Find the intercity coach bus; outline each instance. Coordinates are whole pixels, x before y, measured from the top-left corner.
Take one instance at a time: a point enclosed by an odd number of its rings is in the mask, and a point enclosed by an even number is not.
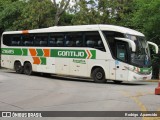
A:
[[[112,80],[116,83],[120,83],[123,81],[133,81],[146,80],[151,79],[152,72],[150,52],[149,49],[149,44],[155,48],[155,52],[158,53],[158,46],[154,43],[146,41],[145,36],[141,33],[137,31],[127,28],[118,26],[110,25],[81,25],[77,26],[58,26],[40,29],[31,30],[15,31],[10,31],[2,33],[1,50],[1,66],[6,68],[13,69],[18,73],[23,73],[30,76],[34,72],[39,72],[49,74],[55,74],[60,75],[80,77],[91,78],[96,82],[106,82],[107,79]]]

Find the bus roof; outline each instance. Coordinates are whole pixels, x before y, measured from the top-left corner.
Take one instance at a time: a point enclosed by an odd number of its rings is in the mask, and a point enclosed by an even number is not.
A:
[[[132,29],[131,29],[124,27],[112,25],[100,24],[98,25],[82,25],[66,26],[56,26],[47,28],[35,29],[31,30],[19,31],[9,31],[2,33],[5,34],[20,34],[28,32],[29,33],[40,33],[55,32],[67,32],[82,31],[95,31],[99,30],[106,31],[113,31],[120,32],[122,33],[135,35],[139,36],[143,36],[145,35],[141,33]]]

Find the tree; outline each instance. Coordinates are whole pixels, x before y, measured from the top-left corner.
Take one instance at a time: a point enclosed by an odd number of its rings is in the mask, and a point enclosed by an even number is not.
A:
[[[131,19],[133,14],[133,13],[135,9],[134,0],[115,0],[118,2],[114,3],[114,7],[116,11],[116,22],[115,24],[122,26],[128,27],[130,28],[134,28],[134,25],[133,27]]]
[[[21,10],[22,12],[21,16],[19,16],[15,22],[13,24],[12,29],[16,30],[21,29],[32,29],[43,28],[53,26],[54,22],[54,16],[55,10],[52,6],[52,4],[50,0],[30,0],[25,2],[25,7]]]
[[[4,30],[11,29],[11,28],[13,25],[13,24],[21,14],[22,13],[21,9],[22,10],[24,5],[22,1],[16,0],[0,0],[0,29],[2,33]]]
[[[74,16],[74,14],[71,14],[67,12],[64,12],[59,21],[58,25],[64,26],[68,25],[72,25],[72,20]]]
[[[4,30],[14,30],[33,29],[49,27],[54,25],[54,23],[57,24],[57,22],[54,21],[56,14],[61,15],[58,18],[58,21],[60,17],[61,19],[58,23],[59,25],[67,25],[71,24],[71,22],[73,15],[65,11],[66,7],[64,9],[63,7],[57,8],[59,9],[61,14],[57,14],[60,12],[57,13],[57,10],[56,8],[53,7],[53,2],[52,4],[51,0],[0,0],[0,30],[1,34]],[[63,4],[61,4],[65,1],[61,1],[60,5],[63,6]],[[63,9],[64,11],[61,10]]]
[[[160,5],[160,0],[154,0],[150,1],[144,0],[135,0],[135,3],[136,9],[133,15],[132,22],[134,26],[137,30],[139,30],[145,34],[148,40],[152,41],[158,44],[159,46],[160,44],[160,29],[159,31],[160,25],[160,13],[159,15],[160,11],[159,7]]]
[[[107,0],[79,0],[72,9],[72,11],[74,14],[74,16],[72,22],[74,24],[112,24],[125,26],[129,26],[130,21],[130,17],[128,17],[132,11],[133,6],[132,5],[132,0],[111,0],[113,1]]]
[[[62,1],[57,4],[56,1],[57,0],[53,0],[53,3],[56,10],[55,19],[54,25],[57,26],[59,22],[60,18],[67,8],[69,6],[70,0],[60,0]]]
[[[109,21],[109,10],[107,8],[106,3],[105,5],[103,4],[107,2],[104,0],[99,1],[97,0],[81,0],[79,1],[78,1],[72,9],[72,10],[74,13],[75,14],[73,19],[72,22],[74,24],[102,24],[107,22],[105,21]]]
[[[90,12],[91,12],[89,8],[88,7],[89,4],[91,8],[93,6],[88,2],[85,0],[79,0],[81,1],[77,1],[77,3],[72,7],[71,11],[74,15],[73,19],[72,20],[72,24],[77,24],[75,25],[80,24],[89,24],[93,23],[93,21],[89,21],[91,20],[89,19],[93,17]],[[93,14],[93,10],[92,8],[92,12]]]
[[[12,0],[0,0],[0,27],[2,31],[7,30],[15,30],[30,29],[41,28],[46,27],[53,26],[54,22],[53,17],[54,19],[54,14],[53,14],[55,11],[50,0]]]

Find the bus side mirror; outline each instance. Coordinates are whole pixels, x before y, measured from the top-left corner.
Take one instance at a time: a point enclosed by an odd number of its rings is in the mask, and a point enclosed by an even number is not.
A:
[[[152,45],[155,49],[155,53],[158,54],[158,49],[159,49],[157,44],[156,44],[152,42],[148,41],[148,43],[147,41],[148,45]]]
[[[124,41],[128,43],[129,43],[130,47],[131,45],[132,52],[136,52],[136,46],[135,42],[129,39],[125,38],[121,38],[115,37],[115,39],[120,41]]]

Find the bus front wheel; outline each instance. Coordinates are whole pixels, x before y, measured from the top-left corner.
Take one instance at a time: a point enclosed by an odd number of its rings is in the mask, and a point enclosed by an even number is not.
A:
[[[92,77],[95,82],[98,83],[105,83],[106,82],[105,78],[105,74],[103,69],[99,67],[100,68],[95,68],[92,73]]]
[[[22,74],[23,72],[23,67],[19,61],[16,61],[14,64],[14,69],[16,72],[17,73]]]
[[[31,75],[32,73],[32,67],[31,63],[28,62],[24,64],[24,73],[27,75]]]

